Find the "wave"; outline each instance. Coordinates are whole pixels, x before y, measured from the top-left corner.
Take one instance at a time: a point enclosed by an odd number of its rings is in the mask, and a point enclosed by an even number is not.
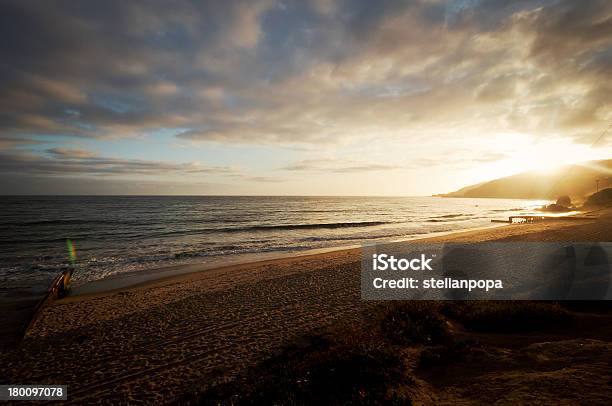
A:
[[[433,216],[430,218],[453,218],[465,216],[469,215],[470,214],[462,213],[458,213],[454,214],[449,214],[437,216]]]
[[[281,224],[271,225],[257,225],[241,227],[232,227],[210,228],[183,230],[177,230],[153,234],[152,237],[159,237],[173,235],[190,235],[220,233],[228,233],[268,231],[297,230],[304,229],[335,229],[344,228],[367,227],[396,223],[397,222],[374,221],[366,222],[352,222],[330,223]]]
[[[463,218],[443,219],[430,219],[426,220],[426,222],[435,223],[444,223],[463,222],[473,220],[478,220],[486,217],[485,217],[472,216]]]
[[[1,223],[6,226],[6,225],[11,226],[25,226],[48,225],[54,225],[65,224],[70,225],[90,223],[95,223],[99,224],[104,222],[97,220],[98,221],[91,220],[69,219],[54,219],[52,220],[43,220],[25,221],[5,222]]]
[[[48,219],[46,220],[18,221],[6,222],[0,222],[4,226],[33,226],[56,225],[105,225],[118,224],[141,225],[147,225],[152,223],[123,219],[108,220],[92,219]]]
[[[508,209],[492,209],[488,211],[490,212],[502,212],[519,211],[524,210],[524,208],[512,208]]]
[[[388,224],[392,224],[395,222],[375,221],[367,221],[365,222],[349,222],[329,223],[297,224],[265,225],[261,225],[245,227],[219,229],[223,231],[246,231],[269,230],[283,230],[306,229],[332,229],[343,228],[364,227],[368,227]]]
[[[382,234],[371,235],[347,236],[318,237],[311,237],[303,238],[297,241],[304,242],[317,242],[350,241],[354,241],[371,240],[388,238],[407,237],[417,235],[426,234],[429,232],[411,230],[413,231],[402,232],[404,233]]]

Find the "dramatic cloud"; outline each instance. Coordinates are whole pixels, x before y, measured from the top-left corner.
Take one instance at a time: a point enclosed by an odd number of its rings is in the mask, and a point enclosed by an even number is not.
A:
[[[269,166],[268,172],[243,175],[243,181],[283,182],[272,171],[282,167],[283,174],[308,172],[353,173],[411,169],[417,163],[458,161],[439,146],[462,144],[473,152],[468,162],[482,164],[506,157],[499,146],[485,142],[494,135],[527,134],[535,140],[552,137],[579,144],[591,144],[612,119],[612,2],[605,0],[527,0],[505,1],[473,0],[350,1],[314,0],[310,2],[278,0],[210,1],[61,1],[45,2],[10,0],[0,3],[0,147],[3,151],[0,171],[38,174],[145,175],[154,173],[227,174],[223,165],[201,168],[170,156],[168,163],[134,159],[101,158],[69,145],[66,139],[90,142],[141,139],[164,132],[179,144],[320,149],[320,155],[297,156],[293,161]],[[367,145],[420,150],[426,157],[407,163],[399,159],[384,160],[383,155],[361,160],[340,151],[348,145]],[[241,166],[245,156],[236,155],[226,168]],[[341,156],[332,164],[324,156]]]
[[[56,148],[48,150],[50,157],[46,157],[28,153],[0,153],[0,172],[23,174],[27,173],[45,175],[132,175],[136,174],[143,175],[198,174],[217,174],[231,176],[241,176],[236,168],[203,166],[197,163],[190,163],[176,164],[172,163],[130,159],[118,159],[97,156],[89,151],[77,150],[69,150]]]
[[[286,141],[318,142],[374,131],[408,130],[420,123],[443,119],[479,119],[467,106],[481,100],[502,119],[515,113],[530,114],[535,105],[564,110],[562,127],[594,127],[610,115],[610,90],[601,80],[610,77],[612,6],[606,1],[440,2],[436,1],[388,2],[347,2],[315,1],[310,8],[299,2],[248,1],[220,5],[214,2],[130,2],[39,2],[3,1],[1,18],[3,64],[0,78],[3,90],[0,124],[4,133],[40,132],[96,136],[122,136],[140,134],[154,128],[189,128],[180,136],[193,139],[238,140],[253,142]],[[546,113],[537,116],[547,121]]]

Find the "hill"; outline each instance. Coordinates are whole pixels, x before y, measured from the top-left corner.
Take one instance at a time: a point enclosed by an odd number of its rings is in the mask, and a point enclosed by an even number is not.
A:
[[[562,195],[568,195],[574,200],[582,201],[589,195],[596,192],[596,180],[600,179],[600,188],[609,187],[612,180],[612,159],[608,160],[592,161],[563,167],[551,174],[545,174],[535,171],[526,172],[466,187],[450,193],[438,195],[444,197],[463,197],[504,198],[531,199],[554,199]]]
[[[607,188],[594,194],[589,197],[584,204],[584,207],[588,208],[603,207],[612,206],[612,188]]]

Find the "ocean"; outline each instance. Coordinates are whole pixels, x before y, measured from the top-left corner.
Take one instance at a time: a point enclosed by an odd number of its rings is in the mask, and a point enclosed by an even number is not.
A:
[[[408,239],[429,234],[489,226],[492,218],[506,218],[510,215],[531,213],[542,201],[495,199],[461,199],[429,197],[250,197],[206,196],[176,197],[28,196],[0,197],[0,279],[2,283],[0,297],[32,293],[44,289],[61,268],[68,264],[67,238],[74,244],[77,256],[73,284],[78,285],[124,272],[142,271],[172,265],[202,263],[265,253],[288,253],[320,248],[348,246],[368,242]]]

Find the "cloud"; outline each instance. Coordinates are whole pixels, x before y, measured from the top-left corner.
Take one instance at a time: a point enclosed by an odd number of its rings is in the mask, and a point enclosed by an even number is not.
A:
[[[563,64],[570,58],[592,56],[594,52],[610,47],[610,39],[612,35],[612,12],[609,1],[601,0],[588,0],[580,2],[563,1],[557,4],[552,8],[536,13],[527,17],[528,27],[532,30],[534,38],[530,51],[530,55],[540,59],[544,62],[556,65]]]
[[[354,173],[376,171],[385,171],[402,169],[402,166],[396,165],[348,160],[328,159],[310,159],[299,161],[281,168],[281,170],[288,171],[317,171],[329,173]]]
[[[251,182],[264,183],[281,183],[286,181],[286,179],[280,177],[266,176],[245,176],[244,179]]]
[[[11,149],[17,147],[31,145],[41,144],[43,142],[36,140],[22,137],[10,136],[6,136],[0,135],[0,150],[6,150]]]
[[[245,3],[236,8],[235,25],[234,29],[230,30],[230,39],[233,44],[239,47],[248,48],[254,47],[259,41],[261,35],[260,18],[263,12],[270,8],[272,1]]]
[[[2,60],[11,62],[0,67],[0,84],[4,88],[0,100],[0,129],[3,133],[22,134],[35,131],[54,134],[101,137],[137,135],[151,128],[172,127],[184,119],[196,124],[202,120],[197,113],[202,107],[190,92],[178,92],[182,89],[225,81],[220,74],[201,65],[201,60],[234,59],[225,55],[235,49],[239,59],[259,42],[261,31],[259,27],[261,15],[273,4],[269,0],[235,2],[220,8],[216,2],[176,2],[170,7],[163,1],[136,3],[110,0],[103,5],[85,1],[77,5],[68,1],[60,1],[53,4],[7,1],[0,5],[0,32],[5,40],[0,45]]]
[[[0,152],[0,173],[76,176],[83,176],[144,175],[148,176],[171,175],[203,175],[242,176],[237,168],[220,166],[206,166],[195,162],[191,163],[176,163],[130,159],[121,159],[98,156],[91,152],[82,150],[72,150],[57,148],[47,150],[49,157],[23,152]]]
[[[537,134],[558,133],[582,142],[612,117],[612,89],[608,83],[611,71],[612,5],[609,1],[529,0],[513,2],[361,1],[346,2],[314,1],[307,5],[302,2],[238,1],[219,6],[219,2],[176,1],[169,7],[165,1],[132,2],[113,0],[101,3],[60,1],[51,3],[6,1],[0,5],[0,56],[5,63],[0,68],[0,131],[6,141],[37,134],[103,138],[140,136],[161,128],[184,128],[176,137],[187,140],[231,143],[335,145],[375,136],[380,140],[444,135],[452,127],[456,134],[513,131]]]
[[[478,89],[477,99],[482,102],[494,102],[506,99],[512,99],[516,94],[516,89],[520,79],[512,76],[502,75],[491,80],[485,83],[480,87]]]
[[[55,148],[47,149],[46,152],[59,158],[67,158],[80,159],[94,157],[95,155],[93,152],[85,150],[75,149]]]
[[[501,160],[508,158],[508,155],[504,153],[498,152],[489,152],[476,157],[474,157],[470,160],[477,162],[485,163],[498,161]]]
[[[74,178],[41,176],[26,174],[0,174],[0,184],[4,185],[0,190],[0,194],[5,195],[9,194],[32,195],[156,195],[162,193],[166,195],[230,194],[235,192],[235,186],[231,184],[211,182],[190,182],[150,180],[129,180],[105,177],[89,178]]]

